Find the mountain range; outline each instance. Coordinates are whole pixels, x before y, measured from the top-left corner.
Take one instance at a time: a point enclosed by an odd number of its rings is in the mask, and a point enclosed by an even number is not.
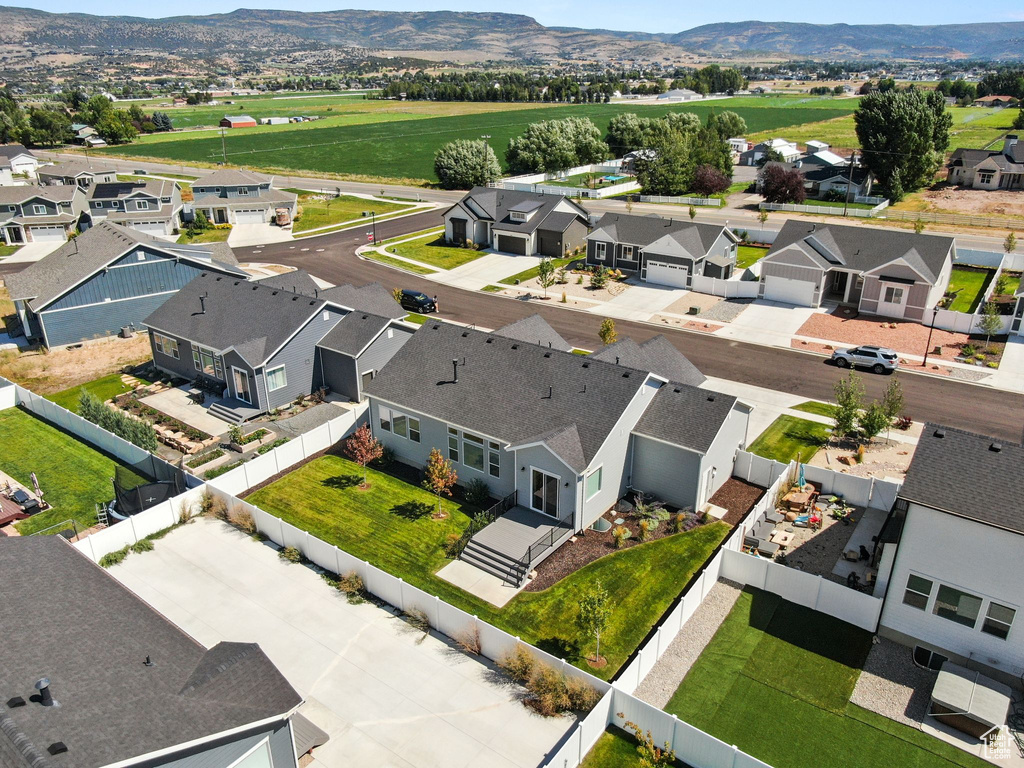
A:
[[[390,12],[351,10],[316,12],[241,9],[225,14],[154,19],[123,16],[100,16],[78,13],[61,14],[22,8],[0,7],[0,45],[48,48],[81,53],[139,50],[212,54],[312,48],[368,49],[382,51],[473,52],[478,58],[541,59],[663,58],[688,54],[736,59],[761,57],[831,59],[1020,59],[1024,53],[1024,22],[921,26],[903,25],[861,25],[747,21],[704,25],[683,32],[657,34],[599,29],[547,27],[528,16],[502,13],[436,12]]]

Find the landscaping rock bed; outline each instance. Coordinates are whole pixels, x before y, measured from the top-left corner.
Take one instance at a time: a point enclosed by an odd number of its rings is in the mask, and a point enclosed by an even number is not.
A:
[[[739,523],[761,498],[767,490],[762,487],[735,477],[731,477],[709,498],[709,503],[729,510],[722,521],[734,526]]]
[[[851,698],[852,703],[896,721],[919,729],[928,709],[931,692],[936,674],[913,665],[911,649],[884,638],[879,638],[877,643],[872,646]]]
[[[700,321],[711,321],[727,323],[735,320],[753,301],[753,299],[726,299],[703,311],[697,316]]]

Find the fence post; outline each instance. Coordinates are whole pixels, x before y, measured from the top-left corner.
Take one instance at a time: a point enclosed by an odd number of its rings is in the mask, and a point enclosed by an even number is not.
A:
[[[400,605],[396,606],[404,613],[406,609],[405,610],[404,588],[403,590],[404,580],[400,577],[398,578],[399,594],[399,601]]]
[[[369,563],[364,560],[363,563],[366,568],[364,568],[364,573],[365,575],[363,579],[365,590],[370,593],[375,594],[373,590],[370,585],[370,572]]]

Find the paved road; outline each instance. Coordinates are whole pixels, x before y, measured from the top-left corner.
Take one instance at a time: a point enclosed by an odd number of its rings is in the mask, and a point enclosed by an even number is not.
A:
[[[414,288],[438,296],[443,318],[494,329],[537,311],[573,345],[593,349],[600,345],[597,335],[601,317],[593,314],[449,287],[358,258],[352,252],[366,241],[364,229],[338,233],[292,244],[287,243],[235,250],[240,261],[263,261],[296,266],[335,284],[378,281],[388,287]],[[823,400],[833,398],[833,384],[843,373],[825,363],[820,356],[738,342],[705,334],[661,328],[647,324],[616,320],[618,334],[642,341],[660,332],[664,334],[707,375]],[[1014,441],[1021,439],[1024,396],[932,376],[908,374],[901,377],[907,404],[906,412],[916,419],[928,419]],[[441,212],[433,211],[378,224],[378,237],[385,239],[441,223]],[[880,397],[888,380],[885,376],[863,375],[868,397]]]

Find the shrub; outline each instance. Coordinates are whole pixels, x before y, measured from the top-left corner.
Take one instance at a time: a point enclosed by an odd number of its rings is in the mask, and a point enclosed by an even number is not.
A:
[[[524,683],[531,679],[537,663],[535,656],[522,644],[517,644],[514,649],[509,650],[496,661],[498,667],[516,682]]]
[[[901,430],[905,430],[909,429],[912,424],[912,420],[909,416],[905,415],[901,415],[896,419],[895,424],[896,428]]]
[[[477,479],[473,479],[467,485],[464,492],[465,500],[472,505],[481,508],[485,508],[489,506],[490,496],[490,490],[487,484],[483,480]]]
[[[246,533],[251,535],[256,533],[258,529],[253,515],[245,507],[237,507],[230,510],[228,514],[228,521],[233,525]]]
[[[538,663],[526,685],[532,696],[526,699],[525,704],[542,716],[549,717],[554,716],[570,709],[571,704],[564,675],[547,664]]]
[[[591,272],[589,286],[594,289],[602,289],[607,283],[609,277],[607,268],[603,267],[598,267],[592,273]]]
[[[578,711],[587,711],[593,708],[600,699],[601,695],[594,687],[581,678],[573,675],[566,675],[566,687],[571,709]]]
[[[298,563],[302,562],[303,557],[300,551],[294,547],[285,547],[278,552],[279,557],[283,560],[293,563]]]
[[[228,521],[226,503],[220,498],[216,496],[207,488],[203,493],[200,503],[200,514],[206,516]]]
[[[364,582],[356,571],[351,571],[339,578],[336,584],[336,588],[347,596],[350,602],[360,599],[364,589]]]
[[[147,451],[156,452],[158,445],[156,433],[151,424],[122,412],[109,408],[94,395],[86,390],[82,390],[79,402],[79,415],[102,428]]]
[[[685,512],[678,512],[671,517],[671,528],[674,533],[678,533],[683,531],[687,520],[687,516]]]
[[[640,541],[646,541],[652,533],[656,531],[659,524],[657,520],[649,519],[644,519],[640,521],[639,526],[640,531],[639,536]]]
[[[427,614],[419,608],[413,608],[403,613],[406,619],[410,625],[423,632],[428,633],[430,629],[430,623]]]
[[[130,547],[131,552],[138,554],[154,550],[154,545],[153,541],[147,538],[142,538]]]
[[[288,442],[289,442],[289,438],[279,438],[269,443],[265,444],[257,448],[256,452],[259,456],[267,453]]]
[[[395,462],[396,458],[394,450],[388,446],[383,446],[381,455],[370,464],[377,468],[384,469],[390,467]]]
[[[474,622],[468,626],[456,636],[455,640],[463,651],[475,655],[481,655],[482,649],[481,637],[478,625]]]
[[[121,562],[128,556],[130,547],[126,546],[122,548],[109,553],[101,557],[99,561],[99,565],[104,568],[108,568]]]
[[[458,533],[453,532],[446,535],[443,545],[443,550],[446,558],[451,559],[455,559],[460,553],[462,536]]]
[[[624,546],[626,541],[632,536],[631,530],[621,524],[612,530],[612,534],[615,546],[616,549],[620,549]]]
[[[219,448],[200,454],[194,457],[187,462],[187,466],[194,469],[218,458],[224,455],[224,451]]]
[[[864,462],[865,452],[865,448],[864,444],[860,444],[857,449],[856,458],[857,463],[859,464]]]

